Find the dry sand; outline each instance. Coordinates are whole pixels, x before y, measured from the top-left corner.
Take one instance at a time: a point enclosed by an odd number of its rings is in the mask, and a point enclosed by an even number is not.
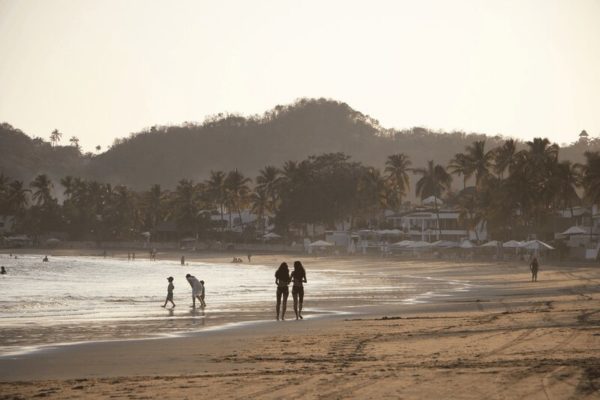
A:
[[[550,267],[542,264],[539,283],[530,283],[526,265],[503,263],[402,262],[390,260],[314,259],[311,263],[337,268],[378,268],[387,273],[427,270],[434,277],[451,277],[476,283],[474,290],[428,304],[362,306],[356,303],[357,315],[281,322],[263,322],[220,331],[210,331],[184,338],[93,343],[63,347],[0,360],[0,399],[27,398],[205,398],[302,398],[343,399],[347,398],[458,399],[600,399],[600,268],[590,265]],[[290,256],[257,256],[252,262],[273,263]],[[215,255],[213,261],[222,261],[231,256]]]

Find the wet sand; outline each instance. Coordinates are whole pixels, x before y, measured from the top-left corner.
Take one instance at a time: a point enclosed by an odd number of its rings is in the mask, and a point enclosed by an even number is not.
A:
[[[356,299],[349,305],[355,314],[281,322],[257,322],[224,330],[208,331],[180,338],[90,343],[46,350],[16,357],[0,357],[0,398],[156,398],[366,398],[479,398],[583,399],[600,398],[600,268],[590,265],[552,267],[542,264],[538,283],[530,283],[526,265],[506,263],[406,262],[372,259],[324,259],[311,260],[335,268],[375,268],[389,274],[426,273],[433,278],[467,280],[475,285],[467,292],[460,292],[448,297],[434,298],[427,304],[369,304]]]

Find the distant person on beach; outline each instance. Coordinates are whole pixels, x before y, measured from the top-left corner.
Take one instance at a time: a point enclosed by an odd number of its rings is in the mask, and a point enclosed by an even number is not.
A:
[[[136,255],[135,257],[135,252],[133,252],[132,255],[132,260],[136,260],[135,259]]]
[[[49,260],[47,256],[45,256],[42,261],[44,262],[48,262]]]
[[[283,262],[276,271],[275,276],[275,282],[277,286],[276,297],[277,301],[276,306],[276,319],[279,320],[281,315],[281,320],[285,320],[285,316],[287,301],[289,294],[289,290],[288,286],[290,282],[289,269],[287,263]]]
[[[185,256],[181,256],[180,264],[183,266],[185,265]]]
[[[0,274],[3,275],[7,274],[7,272],[4,266],[1,266],[0,270]]]
[[[250,264],[251,260],[252,254],[250,253],[247,254],[248,261]]]
[[[303,305],[304,292],[303,283],[307,283],[306,274],[304,267],[300,261],[294,261],[294,269],[291,274],[291,279],[293,283],[292,289],[292,293],[294,306],[294,311],[297,319],[303,319],[301,314]]]
[[[203,308],[205,305],[203,297],[200,296],[204,294],[204,285],[194,276],[190,274],[186,274],[186,279],[190,285],[192,289],[192,297],[193,303],[192,308],[195,308],[196,300],[197,298],[200,302],[200,304]]]
[[[530,264],[530,268],[532,276],[531,281],[533,282],[537,282],[537,276],[539,268],[539,264],[537,258],[538,257],[533,257],[533,258]]]
[[[132,260],[131,259],[131,253],[128,252],[127,258],[128,256],[128,261]]]
[[[172,277],[168,277],[167,279],[169,283],[168,285],[167,292],[167,296],[164,305],[161,307],[165,308],[167,304],[167,302],[171,302],[172,304],[172,308],[175,308],[175,304],[173,301],[173,293],[174,287],[173,282],[174,278]]]

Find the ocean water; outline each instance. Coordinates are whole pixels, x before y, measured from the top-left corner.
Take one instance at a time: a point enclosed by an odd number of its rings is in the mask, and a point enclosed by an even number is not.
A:
[[[20,255],[16,259],[0,253],[0,264],[7,268],[9,274],[0,276],[0,354],[10,354],[35,346],[93,340],[171,335],[219,326],[227,323],[274,318],[275,303],[274,266],[243,264],[190,262],[184,267],[177,261],[139,259],[135,261],[111,258],[83,257],[50,257],[50,262],[42,262],[41,255]],[[367,272],[313,269],[307,264],[305,316],[341,311],[353,304],[401,303],[408,304],[423,302],[448,292],[466,290],[468,283],[420,276],[396,275],[379,271]],[[206,282],[206,310],[191,310],[191,289],[185,278],[187,272]],[[160,308],[166,296],[169,275],[174,277],[174,300],[177,306],[172,310]],[[292,298],[289,294],[287,318],[293,318]]]

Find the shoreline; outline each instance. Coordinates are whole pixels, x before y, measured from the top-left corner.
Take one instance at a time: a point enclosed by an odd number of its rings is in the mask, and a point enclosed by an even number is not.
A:
[[[160,397],[169,398],[195,397],[197,393],[214,398],[362,398],[401,397],[406,399],[433,398],[566,398],[596,399],[600,394],[600,269],[593,265],[570,267],[542,265],[539,282],[531,283],[525,266],[514,263],[422,263],[373,260],[356,263],[369,272],[375,269],[385,276],[416,273],[435,279],[445,277],[472,284],[468,291],[415,304],[363,304],[351,309],[356,314],[313,318],[296,321],[239,324],[230,329],[206,330],[181,337],[80,344],[18,356],[0,358],[0,391],[9,398],[42,396],[52,398]],[[327,266],[335,270],[348,268],[348,261],[327,259]]]

